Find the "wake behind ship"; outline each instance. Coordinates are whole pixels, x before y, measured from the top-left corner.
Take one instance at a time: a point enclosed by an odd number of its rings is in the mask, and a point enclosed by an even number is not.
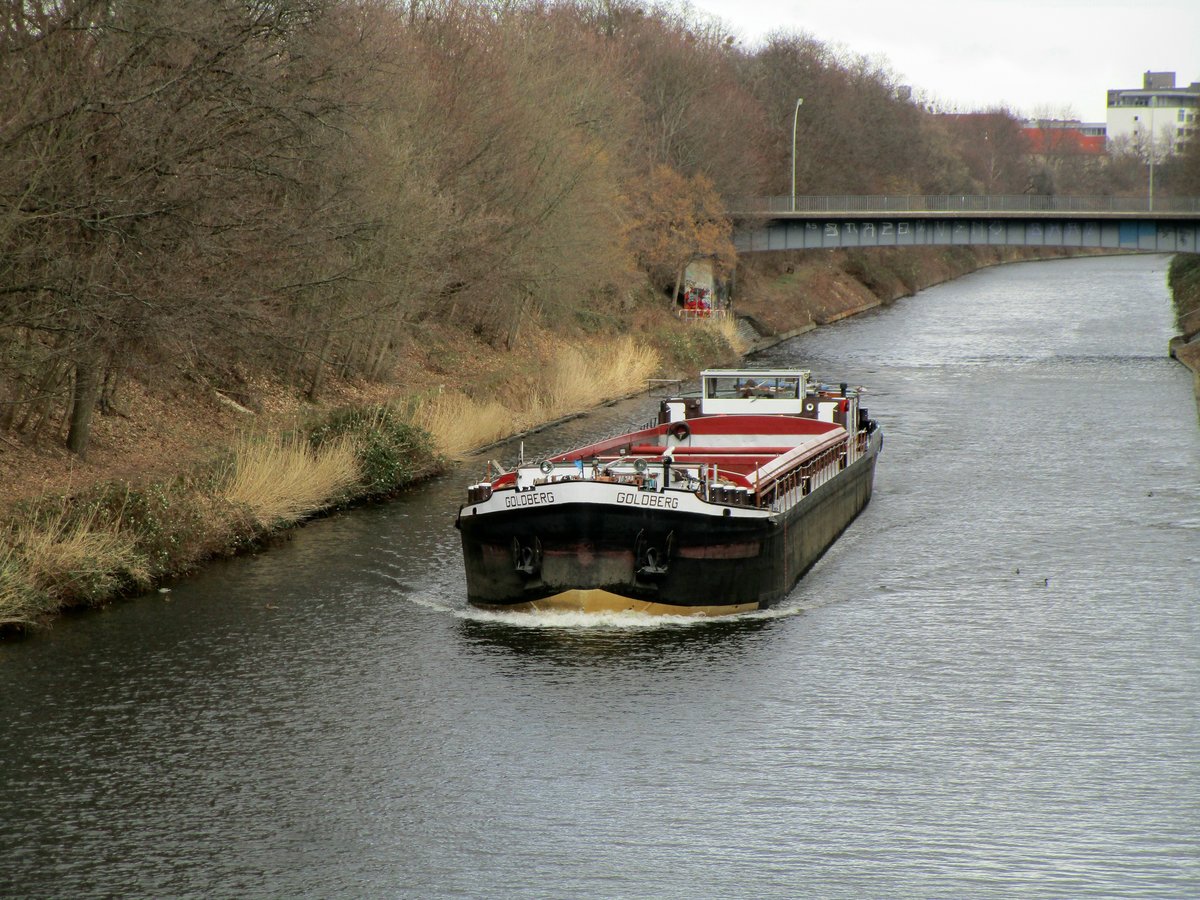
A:
[[[663,399],[657,421],[640,429],[504,471],[472,486],[456,520],[462,538],[469,603],[492,610],[636,611],[656,614],[723,615],[764,608],[784,597],[870,500],[883,432],[860,405],[861,388],[815,384],[807,370],[705,370],[699,395]]]

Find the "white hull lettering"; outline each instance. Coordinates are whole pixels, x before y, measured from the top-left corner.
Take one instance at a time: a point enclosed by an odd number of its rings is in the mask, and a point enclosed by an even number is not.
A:
[[[555,500],[553,493],[548,491],[543,492],[525,493],[519,493],[504,497],[504,503],[507,508],[515,508],[536,505],[553,504]]]
[[[624,504],[647,507],[677,509],[679,505],[679,498],[656,493],[620,492],[616,496],[616,502]]]

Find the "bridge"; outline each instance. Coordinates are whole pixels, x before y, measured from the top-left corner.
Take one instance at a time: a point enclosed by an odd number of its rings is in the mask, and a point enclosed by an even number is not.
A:
[[[1200,252],[1200,198],[1157,198],[1079,197],[1042,195],[876,195],[872,196],[788,196],[743,199],[730,203],[730,215],[735,219],[734,242],[738,252],[889,246],[967,245],[1054,246],[1160,252]]]

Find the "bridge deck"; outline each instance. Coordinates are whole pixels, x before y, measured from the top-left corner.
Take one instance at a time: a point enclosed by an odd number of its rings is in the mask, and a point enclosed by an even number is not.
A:
[[[874,246],[969,245],[1061,246],[1169,252],[1197,252],[1200,245],[1200,198],[1143,198],[943,195],[935,196],[882,196],[775,197],[736,201],[729,206],[738,224],[733,238],[739,252]]]

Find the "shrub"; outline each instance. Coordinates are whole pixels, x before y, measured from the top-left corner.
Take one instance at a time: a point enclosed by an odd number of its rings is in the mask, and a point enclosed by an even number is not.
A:
[[[312,448],[319,449],[347,438],[354,448],[358,468],[357,481],[367,495],[380,496],[395,492],[419,476],[436,470],[441,464],[428,432],[409,421],[394,407],[383,405],[371,407],[343,409],[330,416],[325,422],[311,430],[308,438]]]
[[[1200,254],[1176,254],[1172,259],[1168,272],[1168,280],[1176,310],[1177,327],[1182,327],[1182,320],[1192,311],[1200,308]]]
[[[144,558],[151,578],[157,578],[187,568],[198,559],[218,551],[225,544],[228,512],[217,509],[216,498],[220,492],[214,475],[204,475],[197,477],[172,479],[136,487],[125,482],[105,483],[76,498],[75,504],[98,523],[110,525],[129,535]]]

